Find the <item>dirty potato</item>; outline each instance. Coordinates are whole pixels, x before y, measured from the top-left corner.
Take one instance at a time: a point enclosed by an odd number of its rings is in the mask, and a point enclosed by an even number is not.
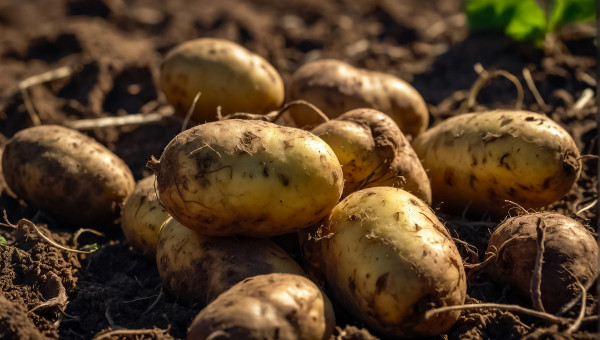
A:
[[[258,114],[263,114],[280,107],[284,99],[284,86],[280,75],[267,61],[260,56],[231,41],[211,38],[200,38],[183,43],[168,53],[160,68],[160,88],[164,93],[168,102],[174,106],[178,115],[185,117],[197,93],[201,93],[191,120],[199,122],[213,121],[217,119],[217,107],[221,107],[222,113],[246,112]]]
[[[504,217],[511,206],[506,200],[514,202],[526,209],[543,207],[563,197],[571,188],[578,178],[581,168],[581,164],[579,152],[571,136],[559,125],[544,115],[525,111],[512,111],[498,110],[493,111],[465,114],[447,119],[421,135],[413,141],[413,147],[421,160],[430,177],[434,204],[441,204],[441,208],[451,213],[462,214],[467,208],[470,213],[479,214],[486,211],[497,217]]]
[[[452,326],[459,317],[460,311],[439,314],[434,318],[425,318],[424,314],[427,310],[438,307],[463,304],[466,294],[466,280],[461,257],[447,230],[432,211],[429,206],[415,196],[401,189],[389,187],[376,187],[353,192],[336,206],[325,221],[320,234],[322,238],[323,265],[327,281],[338,300],[352,313],[372,329],[392,338],[403,337],[433,336],[442,333]]]
[[[63,217],[75,223],[98,227],[113,223],[119,215],[121,204],[133,189],[135,184],[131,171],[125,163],[108,149],[93,139],[73,130],[59,126],[47,125],[25,129],[14,135],[5,146],[2,162],[2,169],[7,185],[21,199],[49,213]]]
[[[154,185],[156,177],[153,174],[139,181],[136,185],[132,193],[126,198],[121,211],[121,228],[127,241],[135,250],[143,255],[154,262],[156,255],[156,251],[160,229],[169,216],[158,199]]]
[[[427,128],[429,121],[429,115],[425,102],[419,93],[408,83],[392,75],[360,69],[338,60],[326,59],[305,64],[294,73],[288,91],[288,100],[303,99],[317,106],[330,118],[334,118],[350,110],[358,108],[372,108],[383,112],[391,117],[405,134],[416,136]],[[307,107],[295,106],[290,109],[290,113],[297,126],[314,126],[322,121]]]
[[[502,222],[494,231],[490,237],[486,254],[486,259],[491,257],[495,258],[486,269],[495,281],[512,286],[525,297],[529,297],[532,274],[536,265],[537,251],[537,228],[544,228],[544,248],[540,290],[542,303],[545,310],[553,314],[559,311],[561,307],[581,293],[581,288],[577,286],[577,282],[585,285],[591,280],[595,280],[598,273],[598,245],[593,235],[581,224],[575,220],[560,214],[551,212],[543,212],[524,215],[509,218]]]
[[[275,236],[299,230],[319,221],[334,207],[342,193],[343,181],[341,167],[334,153],[326,143],[312,133],[294,128],[284,127],[263,121],[232,119],[200,125],[181,133],[169,143],[159,161],[151,160],[147,165],[157,173],[157,185],[160,199],[170,215],[186,226],[207,235],[220,236],[235,234],[253,236]]]
[[[239,283],[224,293],[200,312],[193,321],[188,331],[187,340],[215,339],[266,340],[290,339],[305,340],[322,340],[329,339],[335,328],[335,316],[331,303],[325,294],[312,282],[304,277],[291,274],[268,274],[249,278]]]
[[[170,217],[160,231],[156,259],[159,274],[165,286],[180,298],[186,301],[206,303],[211,301],[235,284],[249,277],[262,274],[275,273],[290,273],[304,276],[304,271],[287,253],[268,238],[255,239],[240,237],[211,237],[200,234],[182,225]]]
[[[377,110],[369,109],[356,109],[345,113],[335,119],[319,125],[311,131],[328,143],[335,153],[342,166],[344,181],[343,197],[359,189],[380,186],[389,186],[398,187],[410,192],[431,205],[431,189],[428,177],[419,159],[409,143],[396,124],[390,117]]]

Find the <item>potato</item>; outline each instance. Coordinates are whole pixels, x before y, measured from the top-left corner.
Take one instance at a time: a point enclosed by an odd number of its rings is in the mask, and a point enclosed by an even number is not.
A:
[[[183,117],[187,114],[197,93],[201,93],[191,120],[199,122],[213,121],[217,119],[217,107],[221,106],[223,114],[238,112],[246,112],[258,114],[266,113],[279,107],[284,101],[284,86],[280,75],[267,61],[260,56],[249,51],[236,43],[225,40],[209,38],[200,38],[183,43],[168,53],[160,68],[160,88],[164,93],[168,102],[174,106],[177,114]]]
[[[473,214],[480,214],[486,211],[496,217],[504,217],[511,206],[505,200],[514,202],[526,209],[539,209],[563,197],[571,188],[578,178],[581,168],[581,164],[579,152],[571,136],[559,125],[544,115],[526,111],[514,111],[498,110],[492,111],[459,115],[446,120],[421,135],[413,141],[413,147],[421,160],[430,177],[434,204],[440,204],[445,211],[456,214],[462,214],[466,209]]]
[[[127,241],[135,250],[154,262],[156,255],[156,251],[160,229],[169,216],[158,199],[154,185],[156,177],[152,175],[139,181],[136,185],[133,191],[126,199],[121,212],[121,228]]]
[[[319,125],[311,131],[328,143],[335,153],[342,166],[344,181],[343,197],[359,189],[378,186],[392,186],[401,188],[412,193],[427,203],[431,205],[431,189],[428,177],[418,157],[394,121],[388,116],[379,111],[371,109],[356,109],[345,113],[335,119]]]
[[[2,169],[7,184],[18,197],[46,212],[66,218],[74,223],[97,227],[113,223],[119,215],[121,204],[133,189],[135,184],[131,171],[125,163],[108,149],[96,141],[76,131],[59,126],[47,125],[25,129],[14,135],[5,146],[2,162]]]
[[[309,132],[294,128],[284,127],[263,121],[231,119],[203,124],[183,132],[174,138],[165,149],[159,161],[151,160],[147,165],[157,173],[157,185],[160,199],[170,215],[186,226],[207,235],[216,236],[232,235],[265,236],[275,236],[299,230],[319,221],[333,208],[341,196],[343,184],[341,167],[333,151],[324,141]]]
[[[262,274],[275,273],[290,273],[300,275],[304,275],[302,268],[284,251],[268,238],[257,239],[238,237],[215,237],[205,236],[182,225],[174,219],[169,218],[160,232],[157,250],[156,259],[159,274],[165,286],[182,300],[206,303],[211,301],[235,284],[249,277]]]
[[[288,100],[303,99],[317,106],[330,118],[335,118],[343,113],[353,109],[362,108],[372,108],[383,112],[391,117],[405,134],[416,136],[427,128],[429,121],[429,115],[425,102],[419,93],[408,83],[392,75],[355,68],[348,64],[337,60],[327,59],[312,62],[304,65],[293,74],[288,90]],[[297,126],[313,126],[322,122],[308,107],[300,106],[290,107],[290,113]]]
[[[401,189],[389,187],[375,187],[354,192],[341,201],[331,212],[321,231],[324,270],[328,284],[342,305],[370,328],[390,337],[412,337],[437,335],[449,329],[458,319],[460,312],[449,312],[427,319],[423,315],[428,309],[464,303],[466,292],[466,280],[462,260],[457,249],[444,225],[440,222],[429,206],[415,196]]]
[[[198,314],[193,321],[188,331],[187,340],[215,339],[270,340],[284,339],[289,340],[299,339],[308,340],[329,339],[333,332],[335,325],[335,316],[330,302],[326,295],[311,281],[301,276],[290,274],[268,274],[249,278],[239,283],[221,295]]]
[[[486,268],[491,278],[498,282],[510,285],[524,296],[529,297],[531,277],[535,267],[537,252],[537,234],[536,227],[545,225],[545,231],[543,259],[540,290],[542,303],[546,311],[554,314],[564,305],[580,293],[582,288],[577,287],[576,282],[583,284],[595,279],[598,272],[598,245],[594,237],[585,227],[575,220],[557,213],[549,212],[542,212],[508,218],[497,227],[490,237],[486,254],[486,259],[494,255],[496,259]]]

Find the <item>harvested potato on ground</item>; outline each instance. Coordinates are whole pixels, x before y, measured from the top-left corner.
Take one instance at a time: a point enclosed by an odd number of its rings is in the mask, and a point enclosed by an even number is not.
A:
[[[353,192],[334,208],[325,222],[320,233],[322,237],[323,265],[328,283],[337,298],[348,310],[372,329],[391,337],[412,337],[437,335],[449,329],[458,319],[460,312],[448,312],[427,319],[423,316],[427,310],[438,307],[463,304],[466,294],[466,280],[461,257],[446,228],[438,219],[429,206],[415,196],[401,189],[389,187],[376,187]]]
[[[165,286],[176,295],[185,301],[192,301],[206,303],[211,301],[235,284],[249,277],[262,274],[277,273],[290,273],[300,275],[304,275],[302,268],[282,249],[268,238],[255,239],[240,237],[215,237],[205,236],[186,227],[170,217],[160,231],[156,259],[159,274]]]
[[[542,212],[508,218],[498,226],[491,235],[486,253],[486,259],[496,257],[487,268],[491,278],[498,282],[508,284],[513,287],[524,296],[530,296],[530,290],[531,280],[536,263],[537,251],[537,227],[545,228],[544,247],[540,290],[542,303],[545,310],[553,314],[582,291],[577,285],[577,281],[584,285],[595,279],[598,272],[598,245],[594,237],[585,227],[575,220],[557,213]]]
[[[197,93],[201,93],[191,120],[202,122],[217,120],[217,107],[221,107],[222,113],[246,112],[258,114],[263,114],[275,109],[282,105],[284,98],[284,86],[280,75],[267,61],[260,56],[231,41],[211,38],[200,38],[183,43],[168,53],[161,66],[160,73],[160,88],[164,93],[168,102],[174,106],[178,115],[185,117]]]
[[[334,151],[342,167],[344,179],[344,186],[343,197],[359,189],[380,186],[389,186],[398,187],[410,192],[431,205],[431,187],[426,173],[418,157],[394,121],[388,116],[379,111],[371,109],[356,109],[345,113],[335,119],[331,120],[316,127],[311,132],[323,139]]]
[[[320,220],[334,207],[342,193],[343,181],[341,166],[334,153],[326,143],[312,133],[294,128],[284,127],[263,121],[232,119],[200,125],[179,134],[169,143],[159,161],[151,160],[147,165],[157,173],[157,185],[160,199],[170,215],[188,227],[207,235],[218,236],[230,235],[267,236],[280,235],[302,229]]]
[[[427,129],[429,121],[429,115],[425,102],[419,93],[408,83],[392,75],[360,69],[338,60],[326,59],[305,64],[294,73],[288,91],[288,100],[303,99],[317,106],[330,118],[334,118],[350,110],[360,108],[372,108],[383,112],[391,117],[405,134],[416,136]],[[300,106],[290,107],[290,114],[298,127],[313,126],[322,122],[309,108]]]
[[[152,175],[139,181],[136,185],[132,193],[128,196],[123,205],[121,212],[121,228],[127,241],[135,250],[154,262],[156,255],[156,251],[160,229],[169,216],[158,199],[154,185],[156,177]]]
[[[133,189],[135,184],[131,171],[123,161],[108,149],[93,139],[73,130],[59,126],[47,125],[25,129],[14,135],[5,146],[2,162],[2,169],[7,185],[21,199],[49,213],[59,215],[75,223],[93,226],[102,226],[113,223],[119,215],[121,204]]]
[[[578,178],[581,168],[580,154],[571,136],[559,125],[544,115],[526,111],[514,111],[498,110],[460,115],[446,120],[421,135],[413,141],[413,147],[421,160],[430,177],[434,204],[442,203],[441,208],[450,213],[461,214],[468,208],[469,212],[479,214],[486,211],[497,217],[504,217],[511,206],[506,200],[514,202],[526,209],[543,207],[563,197],[571,188]]]
[[[291,274],[268,274],[249,278],[237,284],[220,296],[197,315],[189,328],[187,339],[192,340],[214,339],[267,340],[287,339],[310,340],[329,339],[335,328],[335,316],[329,299],[315,284],[305,277]]]

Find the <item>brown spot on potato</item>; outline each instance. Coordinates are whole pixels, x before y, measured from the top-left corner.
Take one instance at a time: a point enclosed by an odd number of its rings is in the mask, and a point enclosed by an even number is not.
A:
[[[447,186],[452,187],[454,183],[453,184],[454,177],[454,173],[452,169],[447,168],[444,170],[443,179],[444,182]]]
[[[377,294],[379,294],[383,291],[384,291],[387,286],[388,276],[389,278],[389,273],[385,273],[378,278],[376,282],[376,290]]]
[[[472,189],[475,189],[474,184],[474,182],[478,180],[476,176],[472,173],[469,176],[469,184]]]
[[[409,198],[409,202],[413,205],[416,206],[420,206],[419,202],[415,199],[413,198]]]
[[[356,285],[355,278],[353,277],[349,277],[348,280],[348,286],[350,290],[350,291],[354,291],[356,289]]]
[[[252,144],[255,139],[259,139],[261,137],[259,137],[255,134],[249,131],[245,131],[240,138],[240,142],[239,146],[240,150],[250,154],[252,153]]]
[[[290,181],[288,176],[284,174],[280,173],[278,173],[277,176],[279,180],[282,184],[284,186],[288,186]]]
[[[264,167],[263,170],[263,176],[265,177],[269,177],[269,172],[267,167]]]
[[[509,157],[510,155],[510,153],[504,153],[499,160],[499,164],[500,166],[504,166],[507,170],[511,170],[510,166],[509,164],[504,162],[506,157]]]

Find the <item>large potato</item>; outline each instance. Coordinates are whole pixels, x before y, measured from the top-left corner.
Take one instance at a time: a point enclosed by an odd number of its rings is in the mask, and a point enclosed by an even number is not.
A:
[[[159,274],[166,287],[184,301],[192,301],[204,303],[210,302],[222,293],[237,283],[251,276],[273,273],[288,273],[300,275],[304,275],[304,271],[287,253],[268,238],[256,239],[240,237],[211,237],[200,234],[182,225],[170,217],[160,231],[156,259]]]
[[[186,226],[207,235],[219,236],[236,234],[254,236],[274,236],[296,231],[306,227],[320,220],[334,207],[342,193],[343,179],[341,167],[334,153],[326,143],[312,133],[294,128],[284,127],[263,121],[242,120],[232,119],[200,125],[181,133],[169,143],[159,161],[152,160],[147,164],[157,173],[157,185],[160,199],[170,215]]]
[[[139,181],[136,185],[132,193],[126,198],[121,211],[121,228],[127,241],[131,244],[134,249],[149,259],[154,261],[156,256],[156,251],[160,229],[169,216],[159,201],[154,185],[156,177],[153,174]]]
[[[487,211],[495,216],[504,217],[511,206],[505,200],[513,201],[526,209],[543,207],[563,197],[571,188],[577,179],[581,169],[581,164],[579,152],[571,136],[559,125],[544,115],[523,111],[512,111],[499,110],[459,115],[446,120],[421,135],[413,141],[413,147],[420,158],[431,179],[434,204],[444,203],[440,207],[449,212],[459,214],[464,212],[467,206],[470,213],[480,213]]]
[[[335,323],[335,316],[330,302],[326,295],[312,282],[304,277],[291,274],[268,274],[249,278],[237,284],[220,296],[199,313],[193,321],[189,329],[187,340],[217,339],[260,340],[328,340],[334,331]]]
[[[213,121],[217,119],[217,107],[221,106],[223,114],[238,112],[246,112],[260,114],[266,113],[279,107],[283,103],[284,97],[283,81],[277,71],[262,57],[233,42],[225,40],[209,38],[200,38],[183,43],[168,53],[161,66],[160,73],[160,88],[164,93],[168,102],[174,106],[178,115],[185,116],[190,108],[197,93],[201,93],[193,114],[192,119],[198,122]]]
[[[377,110],[369,109],[356,109],[345,113],[335,119],[331,120],[316,127],[311,132],[323,139],[334,151],[342,167],[344,179],[344,186],[343,197],[359,189],[378,186],[392,186],[401,188],[412,193],[427,203],[431,205],[431,189],[428,177],[419,159],[409,143],[396,124],[390,117]]]
[[[304,65],[293,74],[288,90],[288,100],[303,99],[317,106],[330,118],[334,118],[350,110],[360,108],[372,108],[383,112],[391,117],[405,134],[416,136],[427,128],[429,121],[429,115],[425,102],[419,93],[408,83],[392,75],[360,69],[338,60],[327,59],[312,62]],[[306,106],[295,106],[290,108],[290,113],[297,126],[314,126],[322,121]]]
[[[360,320],[376,331],[391,337],[404,337],[431,336],[442,333],[452,326],[459,317],[460,312],[451,312],[440,314],[434,318],[425,318],[423,313],[432,308],[462,304],[466,295],[466,280],[461,257],[447,230],[428,206],[415,196],[401,189],[389,187],[376,187],[353,192],[334,208],[325,222],[322,231],[323,266],[329,286],[342,304]]]
[[[91,226],[101,226],[113,223],[118,218],[121,204],[133,189],[135,184],[131,171],[125,163],[113,153],[95,140],[76,131],[59,126],[46,125],[25,129],[14,135],[5,146],[2,162],[2,168],[7,185],[19,198],[47,212],[64,217],[74,222]]]

